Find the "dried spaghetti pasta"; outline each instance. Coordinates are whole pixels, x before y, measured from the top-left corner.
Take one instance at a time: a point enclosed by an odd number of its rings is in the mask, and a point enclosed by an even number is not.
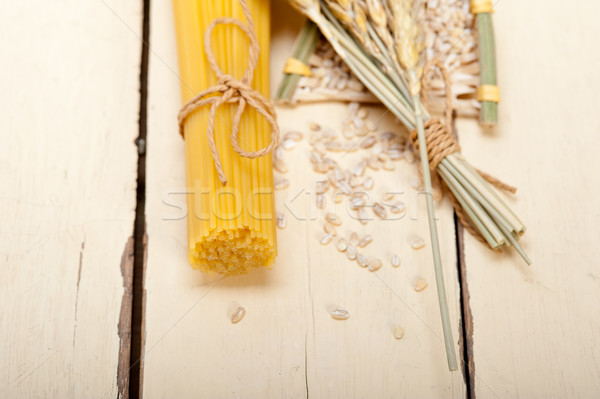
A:
[[[217,108],[214,120],[214,142],[227,182],[225,186],[219,178],[210,149],[207,133],[210,105],[197,108],[185,118],[183,126],[185,142],[186,170],[187,185],[192,194],[188,196],[188,246],[189,262],[193,267],[226,275],[246,273],[253,268],[272,265],[277,252],[274,214],[272,162],[270,154],[253,159],[240,156],[232,146],[231,133],[234,116],[238,103],[224,103]],[[217,85],[217,78],[205,54],[204,37],[206,29],[215,18],[231,17],[247,24],[239,0],[174,0],[182,100],[184,104],[204,90]],[[232,24],[218,24],[211,33],[211,48],[217,64],[224,73],[240,80],[249,64],[249,39],[244,31]],[[247,0],[254,23],[260,51],[251,86],[264,96],[269,95],[269,29],[270,23],[269,0]],[[265,147],[271,142],[271,126],[253,107],[246,106],[239,123],[239,147],[245,151],[254,151]]]

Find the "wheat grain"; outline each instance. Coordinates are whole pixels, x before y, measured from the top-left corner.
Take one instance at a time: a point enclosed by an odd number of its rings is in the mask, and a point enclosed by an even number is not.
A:
[[[365,235],[365,236],[361,238],[357,244],[358,247],[365,247],[370,244],[373,240],[373,239],[371,235]]]
[[[345,239],[340,237],[337,242],[336,247],[340,252],[344,252],[348,249],[348,245],[346,240]]]
[[[234,311],[231,316],[231,323],[234,324],[239,323],[244,317],[246,313],[246,311],[244,307],[238,306]]]
[[[325,209],[326,207],[326,198],[324,194],[322,193],[317,193],[316,196],[316,205],[318,209]]]
[[[324,225],[324,229],[325,233],[332,234],[330,235],[335,236],[337,235],[337,231],[335,226],[332,224],[328,222],[327,221]]]
[[[284,142],[286,140],[292,140],[297,142],[301,141],[303,137],[303,133],[299,131],[291,131],[284,134],[283,138]]]
[[[330,223],[336,226],[340,226],[342,223],[341,219],[336,215],[332,213],[327,213],[325,219]]]
[[[346,254],[347,258],[352,261],[356,259],[357,255],[357,252],[354,246],[350,245],[347,246]]]
[[[385,208],[381,203],[377,202],[373,204],[373,211],[377,217],[378,217],[381,219],[386,219],[387,217],[387,212]]]
[[[374,258],[368,260],[368,269],[373,272],[378,270],[382,267],[382,263],[380,259]]]
[[[398,340],[402,339],[404,335],[404,329],[400,326],[398,326],[394,328],[393,333],[394,338]]]
[[[333,234],[327,233],[321,237],[319,241],[321,245],[325,245],[329,244],[332,240],[333,238]]]
[[[358,253],[356,257],[356,261],[359,266],[365,268],[368,266],[368,259],[366,255]]]
[[[330,314],[333,319],[340,320],[344,320],[349,319],[350,315],[348,311],[340,307],[337,307],[330,310]]]
[[[425,243],[424,239],[418,236],[414,236],[410,241],[410,247],[416,250],[422,249],[425,245]]]
[[[277,190],[282,190],[288,187],[290,183],[288,179],[284,178],[276,178],[274,184],[274,189]]]
[[[386,203],[393,200],[395,196],[395,193],[389,192],[383,192],[381,196],[381,200],[385,203]]]
[[[277,228],[282,229],[284,229],[287,225],[287,220],[284,214],[279,212],[277,212],[276,215],[276,224]]]
[[[422,278],[418,278],[413,285],[413,289],[417,292],[423,291],[428,285],[428,283],[426,279],[421,277]]]
[[[291,150],[296,147],[297,143],[298,142],[292,139],[284,139],[286,140],[282,140],[280,144],[280,147],[287,151]]]

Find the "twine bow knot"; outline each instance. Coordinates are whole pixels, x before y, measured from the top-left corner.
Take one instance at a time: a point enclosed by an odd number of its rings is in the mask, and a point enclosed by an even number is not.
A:
[[[216,147],[214,133],[214,125],[217,109],[224,103],[238,103],[231,128],[231,145],[240,156],[253,159],[267,155],[278,145],[279,137],[279,128],[276,121],[276,114],[272,103],[259,92],[251,87],[254,71],[258,61],[259,47],[255,32],[253,19],[245,0],[239,0],[247,23],[246,25],[236,18],[224,17],[217,18],[210,23],[205,32],[204,39],[204,47],[207,60],[217,79],[216,85],[199,93],[183,105],[178,115],[179,128],[180,134],[184,137],[184,126],[186,118],[197,109],[210,104],[207,131],[208,144],[219,179],[223,185],[227,185],[227,179]],[[211,36],[214,29],[219,24],[234,24],[245,33],[249,39],[249,64],[241,80],[222,72],[217,63],[211,47]],[[239,144],[239,130],[241,117],[247,104],[255,109],[272,126],[271,141],[266,147],[256,151],[244,151]]]

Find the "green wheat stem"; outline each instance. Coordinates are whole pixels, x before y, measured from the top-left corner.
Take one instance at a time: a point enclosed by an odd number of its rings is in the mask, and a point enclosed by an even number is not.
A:
[[[492,18],[490,13],[480,13],[476,15],[476,21],[478,33],[479,46],[480,85],[497,85],[496,62],[495,40],[493,28]],[[491,101],[481,101],[480,122],[486,126],[492,126],[496,124],[498,119],[498,103]]]
[[[440,309],[448,366],[451,371],[457,370],[456,354],[454,347],[453,337],[448,308],[447,298],[443,273],[441,258],[441,253],[439,243],[432,192],[432,187],[427,150],[424,127],[423,115],[421,111],[422,107],[419,95],[417,94],[412,98],[415,106],[416,121],[422,172],[426,197],[426,201],[434,266],[439,305]]]

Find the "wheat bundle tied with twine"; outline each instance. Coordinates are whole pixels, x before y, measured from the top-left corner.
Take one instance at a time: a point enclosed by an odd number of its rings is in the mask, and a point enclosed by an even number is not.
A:
[[[289,0],[293,5],[316,24],[338,54],[361,81],[411,132],[411,139],[420,156],[422,177],[426,194],[428,217],[436,279],[448,364],[450,370],[456,370],[457,366],[446,297],[432,193],[432,170],[434,180],[442,182],[460,220],[470,232],[495,250],[510,246],[514,246],[526,261],[531,263],[517,241],[526,228],[489,184],[512,191],[511,187],[473,168],[460,153],[460,148],[450,130],[451,104],[447,107],[446,120],[442,121],[431,117],[421,100],[423,78],[434,65],[439,67],[446,78],[446,89],[449,94],[449,82],[442,63],[436,61],[425,67],[423,60],[422,21],[425,14],[426,2],[421,0]]]

